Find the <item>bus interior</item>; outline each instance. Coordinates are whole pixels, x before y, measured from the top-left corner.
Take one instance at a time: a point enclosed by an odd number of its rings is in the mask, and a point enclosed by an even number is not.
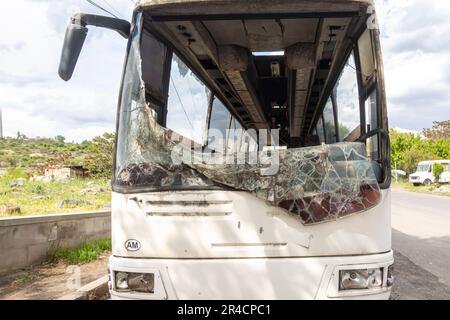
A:
[[[149,125],[148,114],[142,122],[149,128],[135,130],[134,143],[130,142],[136,122],[128,115],[133,109],[121,110],[115,184],[118,191],[126,191],[130,186],[135,191],[155,182],[160,190],[168,185],[192,184],[194,180],[205,180],[194,185],[200,187],[216,185],[253,192],[265,199],[292,212],[292,199],[304,198],[310,188],[330,193],[336,177],[346,176],[352,188],[358,187],[358,195],[368,184],[370,192],[363,195],[371,204],[359,203],[350,213],[373,206],[379,198],[379,190],[390,186],[389,141],[381,55],[378,30],[368,28],[367,4],[344,6],[323,11],[313,7],[310,12],[294,13],[276,12],[276,4],[270,13],[246,13],[246,5],[226,5],[207,8],[200,2],[193,3],[180,17],[175,6],[155,6],[148,10],[143,6],[134,20],[136,41],[131,39],[127,69],[135,63],[141,78],[136,90],[127,90],[130,71],[125,71],[122,106],[134,91],[139,91],[144,101],[159,126]],[[279,145],[286,150],[283,158],[294,160],[292,165],[281,169],[276,182],[277,188],[286,181],[282,197],[274,196],[271,180],[250,169],[232,170],[228,167],[207,166],[200,162],[189,168],[170,175],[170,183],[164,184],[170,169],[154,158],[155,153],[171,152],[166,143],[155,143],[156,137],[167,136],[167,131],[182,137],[180,141],[205,149],[226,149],[230,142],[242,144],[241,138],[227,136],[230,129],[259,130],[278,130]],[[308,152],[320,156],[321,148],[326,145],[328,157],[336,167],[343,166],[333,175],[318,168],[317,161],[308,158]],[[302,181],[298,197],[288,190],[298,188],[298,181],[291,181],[296,170],[318,182],[308,189]],[[209,134],[213,128],[226,134],[219,148]],[[141,165],[150,160],[157,162],[158,167]],[[358,166],[350,175],[349,162]],[[155,131],[150,140],[148,133],[151,129]],[[303,160],[308,159],[302,167],[299,153]],[[306,216],[303,221],[315,222]],[[366,165],[361,171],[361,159]],[[137,159],[139,152],[144,160]],[[152,142],[156,149],[148,147]],[[324,179],[330,182],[324,186]]]

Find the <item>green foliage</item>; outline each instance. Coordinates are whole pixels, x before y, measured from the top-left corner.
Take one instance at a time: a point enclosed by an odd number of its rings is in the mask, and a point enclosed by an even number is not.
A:
[[[350,135],[350,129],[346,126],[345,125],[340,123],[339,126],[339,137],[341,140],[345,138],[349,133]]]
[[[113,156],[114,134],[105,134],[90,141],[84,141],[80,143],[66,142],[64,136],[58,136],[53,139],[39,137],[31,139],[18,132],[17,138],[8,137],[0,139],[0,206],[19,206],[21,210],[21,215],[33,215],[101,210],[111,201],[110,192],[110,186],[106,181],[111,177]],[[73,166],[84,166],[92,176],[85,179],[70,179],[70,181],[48,183],[41,181],[29,181],[30,176],[43,175],[45,168],[50,165]],[[57,204],[62,200],[85,200],[85,204],[73,209],[58,208]],[[18,188],[11,187],[11,182],[20,178],[26,179],[25,186]],[[93,184],[106,192],[86,192],[85,190],[91,188]]]
[[[18,132],[17,138],[8,137],[0,140],[0,167],[17,167],[29,169],[33,168],[38,171],[43,167],[49,164],[53,164],[56,162],[59,164],[66,164],[69,162],[78,165],[82,165],[82,162],[86,148],[86,144],[69,143],[65,142],[65,137],[59,136],[54,139],[44,138],[28,138]]]
[[[409,174],[414,173],[419,162],[427,160],[431,160],[450,159],[450,138],[428,139],[424,139],[419,135],[399,133],[392,129],[390,133],[391,137],[391,156],[393,169],[397,164],[397,168],[405,171]]]
[[[13,283],[15,285],[24,285],[32,282],[38,279],[38,276],[30,272],[26,272],[21,274],[16,277]]]
[[[43,174],[44,168],[49,165],[78,166],[83,166],[95,177],[99,177],[110,178],[112,173],[113,151],[114,147],[115,135],[107,133],[90,141],[84,141],[80,143],[67,142],[64,136],[58,136],[53,139],[39,137],[32,139],[18,133],[16,138],[8,137],[0,140],[0,167],[26,170],[27,174],[18,175],[14,173],[14,178],[24,177],[32,171],[36,174]]]
[[[38,195],[42,195],[45,194],[45,187],[44,189],[43,185],[39,184],[33,184],[30,189],[31,189],[31,192]]]
[[[68,249],[60,248],[54,251],[49,257],[49,262],[57,262],[62,261],[68,264],[73,265],[77,265],[91,262],[97,260],[100,255],[105,252],[111,251],[111,239],[105,239],[91,243],[87,243],[77,248],[73,249]]]
[[[7,171],[7,178],[11,180],[14,180],[22,178],[27,179],[28,177],[27,173],[21,168],[9,168]]]
[[[444,171],[445,170],[443,165],[438,163],[433,166],[433,174],[438,182],[441,177],[441,176]]]
[[[21,209],[21,214],[16,214],[12,216],[23,216],[77,212],[83,212],[104,210],[105,206],[111,203],[111,188],[105,179],[95,179],[91,178],[87,179],[72,179],[66,182],[59,182],[57,181],[49,183],[37,181],[26,181],[24,187],[16,188],[9,186],[12,179],[8,176],[0,176],[0,207],[5,206],[19,206]],[[57,206],[60,200],[74,200],[87,201],[78,207],[69,209],[67,208],[58,208]],[[93,185],[101,188],[106,192],[83,192],[90,189]],[[7,216],[0,215],[0,219]]]
[[[433,140],[431,144],[430,143],[430,148],[433,154],[434,154],[441,159],[450,159],[450,138],[446,139]]]
[[[86,156],[84,160],[84,166],[88,171],[90,175],[99,178],[110,178],[112,175],[113,159],[113,155],[115,139],[115,135],[113,134],[105,133],[103,136],[94,138],[92,142],[88,146],[86,152]]]
[[[416,171],[417,167],[420,162],[428,160],[432,160],[436,158],[429,150],[421,145],[414,145],[404,153],[403,159],[400,163],[402,169],[408,173],[413,173]]]

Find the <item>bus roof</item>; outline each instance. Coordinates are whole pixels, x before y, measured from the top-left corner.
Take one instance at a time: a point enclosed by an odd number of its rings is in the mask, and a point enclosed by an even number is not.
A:
[[[161,16],[202,15],[247,14],[262,14],[301,13],[305,14],[312,13],[320,13],[353,12],[363,10],[374,4],[374,0],[244,0],[246,1],[238,0],[138,0],[136,7],[149,10],[152,15]],[[182,6],[182,11],[179,10]]]
[[[272,120],[283,127],[282,137],[298,141],[312,134],[311,130],[318,120],[321,110],[325,105],[332,81],[339,75],[353,45],[353,40],[363,32],[371,12],[367,8],[373,4],[371,0],[139,0],[136,11],[142,10],[144,15],[144,25],[166,41],[206,79],[227,99],[229,108],[245,128],[268,129]],[[274,106],[282,106],[288,109],[289,116],[284,112],[273,111]],[[264,95],[259,94],[263,86]]]

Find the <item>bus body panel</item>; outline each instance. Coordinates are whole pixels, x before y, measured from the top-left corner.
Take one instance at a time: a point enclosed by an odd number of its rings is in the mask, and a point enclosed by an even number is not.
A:
[[[393,252],[383,254],[360,256],[354,256],[298,258],[226,259],[131,259],[111,257],[110,261],[111,277],[114,278],[114,272],[153,272],[156,276],[154,294],[144,294],[119,292],[112,286],[112,299],[186,300],[206,299],[211,300],[268,300],[273,299],[294,300],[305,299],[309,300],[316,299],[322,300],[329,299],[377,299],[384,300],[389,298],[391,289],[387,285],[386,271],[384,275],[382,288],[369,290],[358,290],[339,292],[339,269],[359,269],[382,268],[386,270],[393,262]]]
[[[299,218],[277,207],[271,206],[246,192],[219,191],[184,191],[126,195],[117,193],[113,193],[112,212],[113,254],[118,257],[141,258],[166,258],[185,259],[289,257],[303,257],[376,254],[391,251],[390,190],[382,191],[382,200],[377,206],[367,211],[334,221],[308,226],[303,226]],[[131,241],[137,241],[139,249],[133,247],[126,249]]]
[[[112,217],[113,248],[110,263],[112,299],[389,299],[392,279],[393,254],[391,250],[390,157],[383,69],[378,31],[370,31],[363,37],[364,28],[372,29],[369,23],[374,14],[371,0],[305,1],[284,0],[263,5],[258,1],[142,1],[137,4],[134,37],[131,41],[119,112],[117,149],[113,182]],[[362,156],[373,165],[376,189],[382,189],[380,201],[374,206],[344,218],[336,209],[327,213],[341,218],[312,225],[302,224],[302,218],[276,206],[281,202],[268,203],[254,190],[215,180],[214,190],[207,190],[212,184],[189,185],[174,179],[172,184],[160,183],[150,169],[175,170],[172,162],[167,162],[170,146],[165,139],[173,132],[200,146],[199,132],[204,132],[203,147],[209,147],[208,133],[218,121],[211,121],[218,100],[229,114],[226,128],[230,129],[234,120],[244,129],[281,128],[290,136],[286,147],[293,149],[326,143],[366,141],[368,157]],[[243,50],[231,50],[224,34],[218,31],[214,22],[224,19],[230,23],[250,20],[249,25],[260,26],[260,20],[269,25],[268,30],[277,34],[281,24],[281,34],[273,39],[269,38],[265,26],[241,43],[244,53],[251,61],[243,70],[227,69],[224,46],[237,57]],[[289,63],[294,43],[283,43],[284,32],[296,32],[285,19],[308,19],[312,17],[323,20],[316,25],[316,49],[301,45],[305,39],[295,38],[300,50],[316,56],[314,61],[301,60],[301,68],[293,66],[282,77],[280,70]],[[350,290],[341,279],[341,271],[351,277],[360,271],[368,273],[366,289],[381,269],[383,284],[375,289]],[[186,111],[183,101],[187,104],[189,94],[180,96],[176,79],[185,78],[192,99],[192,81],[197,92],[209,92],[209,96]],[[271,85],[279,85],[287,94],[270,93],[264,100],[255,95],[261,92],[260,83],[271,78]],[[342,121],[342,95],[354,105],[355,123]],[[170,110],[178,110],[174,115],[186,115],[187,121],[182,128],[172,126]],[[373,65],[363,64],[371,76],[363,80],[361,52],[371,53]],[[258,58],[254,53],[281,49],[285,58]],[[205,127],[194,128],[188,114],[206,114]],[[319,189],[310,192],[319,199],[315,204],[325,206],[321,200],[331,191]],[[316,98],[315,103],[301,100],[303,91]],[[303,87],[301,70],[313,73]],[[346,96],[346,73],[349,69],[352,82]],[[150,56],[163,68],[148,68]],[[327,127],[325,112],[328,103],[332,110],[326,114],[334,127]],[[352,205],[350,197],[344,195],[339,204]],[[289,115],[273,111],[277,108],[290,110]],[[372,180],[357,175],[356,183]],[[195,134],[184,133],[189,124]],[[317,73],[326,64],[327,74]],[[183,188],[202,189],[197,191],[179,191]],[[319,44],[329,39],[330,48]],[[273,110],[266,114],[259,114],[264,108]],[[212,23],[201,26],[203,19]],[[285,83],[278,84],[278,78],[283,78]],[[270,74],[262,71],[270,66]],[[344,163],[345,171],[352,168]],[[185,5],[180,16],[180,5]]]

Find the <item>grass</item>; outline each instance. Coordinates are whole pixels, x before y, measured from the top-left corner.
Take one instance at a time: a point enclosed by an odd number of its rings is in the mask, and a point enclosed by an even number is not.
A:
[[[5,206],[19,206],[21,210],[20,216],[39,215],[45,214],[92,211],[101,210],[106,205],[111,202],[111,189],[106,180],[96,179],[73,179],[67,182],[53,182],[49,183],[32,181],[26,181],[24,187],[10,187],[11,177],[0,177],[0,207]],[[62,200],[80,200],[88,202],[75,208],[57,208],[58,203]],[[93,183],[98,186],[102,187],[106,192],[94,194],[87,194],[83,195],[81,191],[89,187],[88,183]],[[18,216],[17,213],[12,216]],[[0,218],[5,216],[0,215]]]
[[[403,189],[411,192],[429,194],[445,196],[449,196],[450,198],[450,193],[446,192],[433,192],[437,189],[435,185],[427,186],[415,186],[411,183],[407,181],[403,180],[399,180],[397,183],[394,179],[393,186],[394,187],[395,187]],[[449,186],[448,183],[447,186]]]
[[[24,285],[32,282],[38,279],[38,276],[30,272],[26,272],[22,274],[21,274],[15,278],[14,282],[12,283],[15,285]]]
[[[77,265],[91,262],[97,260],[99,256],[103,253],[111,251],[111,240],[107,239],[102,240],[91,243],[87,243],[77,248],[73,249],[66,249],[60,248],[54,251],[48,258],[49,262],[63,262],[72,265]]]

